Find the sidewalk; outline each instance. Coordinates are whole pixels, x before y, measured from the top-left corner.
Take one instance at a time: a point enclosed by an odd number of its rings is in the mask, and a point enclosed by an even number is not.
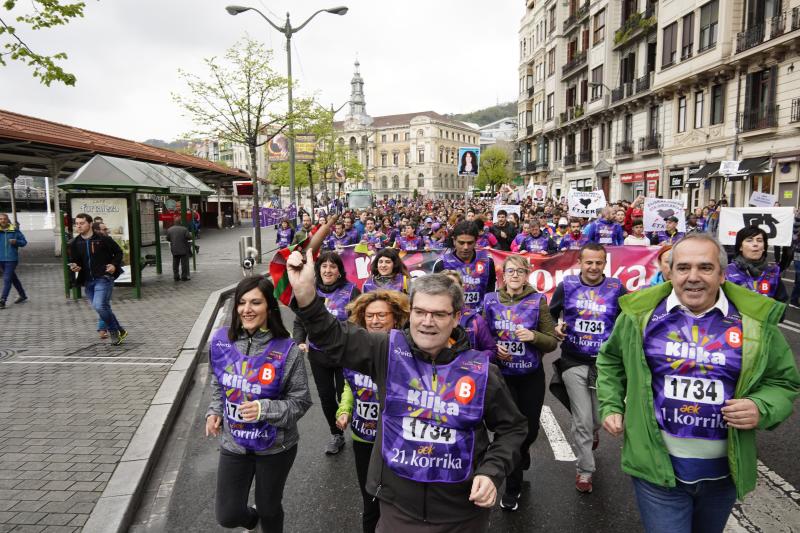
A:
[[[16,297],[13,288],[7,309],[0,311],[0,382],[4,383],[0,395],[0,532],[77,532],[86,522],[133,437],[211,293],[241,280],[238,253],[238,237],[251,234],[250,228],[227,230],[203,230],[196,270],[189,282],[173,282],[168,247],[163,247],[164,273],[159,277],[151,266],[145,270],[142,300],[133,299],[131,288],[115,288],[112,308],[131,336],[119,348],[99,339],[95,330],[97,317],[85,301],[65,301],[60,263],[54,260],[49,232],[32,232],[17,272],[31,300],[21,305],[11,304]],[[264,231],[265,251],[273,248],[274,230]]]

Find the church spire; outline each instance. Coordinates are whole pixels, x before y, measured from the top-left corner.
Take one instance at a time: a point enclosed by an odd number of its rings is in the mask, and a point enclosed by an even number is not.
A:
[[[371,117],[366,113],[364,92],[363,88],[364,82],[359,71],[360,64],[357,58],[353,66],[355,67],[353,76],[351,80],[351,87],[350,106],[348,115],[345,121],[357,123],[360,125],[366,125],[372,122]]]

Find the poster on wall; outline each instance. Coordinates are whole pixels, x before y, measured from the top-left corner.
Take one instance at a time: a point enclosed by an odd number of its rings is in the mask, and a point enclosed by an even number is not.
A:
[[[92,218],[101,217],[108,230],[108,235],[114,239],[123,251],[123,260],[124,272],[116,279],[115,284],[132,284],[130,261],[130,240],[127,198],[95,197],[71,197],[71,213],[73,218],[80,213],[89,214]]]
[[[478,175],[479,167],[480,148],[462,147],[458,148],[458,176],[471,176],[473,177]]]
[[[666,230],[666,219],[672,216],[678,217],[678,223],[677,230],[680,232],[686,232],[685,224],[686,222],[684,214],[684,202],[681,198],[673,199],[665,199],[646,197],[644,203],[643,215],[644,229],[645,232],[657,232]]]

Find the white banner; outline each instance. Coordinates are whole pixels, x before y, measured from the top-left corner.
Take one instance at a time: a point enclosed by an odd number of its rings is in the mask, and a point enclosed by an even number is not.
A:
[[[776,199],[774,195],[757,191],[754,191],[751,195],[749,202],[749,206],[762,207],[773,207],[776,201]]]
[[[598,211],[607,205],[605,195],[603,190],[589,191],[579,191],[570,189],[568,193],[569,217],[588,218],[596,218]]]
[[[792,207],[748,207],[746,208],[722,208],[720,212],[718,236],[721,243],[725,245],[734,245],[737,232],[744,227],[758,225],[766,232],[769,246],[790,246],[792,241],[792,233],[794,216]]]
[[[493,222],[497,222],[497,215],[498,211],[503,210],[507,212],[508,217],[507,217],[509,221],[513,222],[513,219],[511,217],[512,213],[515,213],[519,216],[521,216],[520,205],[510,204],[495,204],[493,210]]]
[[[666,229],[666,224],[665,219],[671,216],[676,216],[678,219],[678,232],[686,232],[686,223],[684,214],[683,203],[682,199],[666,199],[646,197],[644,203],[643,211],[644,227],[644,232],[663,231]]]

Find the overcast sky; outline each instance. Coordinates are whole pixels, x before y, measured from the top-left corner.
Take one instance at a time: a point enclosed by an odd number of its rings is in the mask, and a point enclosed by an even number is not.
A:
[[[445,113],[466,112],[516,99],[518,55],[517,32],[525,8],[519,0],[482,1],[478,0],[278,0],[86,0],[85,17],[63,27],[21,35],[39,53],[67,52],[69,58],[63,67],[78,76],[75,88],[54,82],[49,89],[31,76],[31,71],[15,61],[0,69],[0,108],[139,141],[151,138],[172,140],[192,129],[169,95],[186,90],[177,69],[205,73],[201,59],[222,54],[245,33],[264,42],[274,50],[277,70],[286,73],[285,38],[253,12],[230,17],[223,8],[231,2],[258,8],[281,25],[288,8],[296,26],[318,9],[346,5],[351,9],[344,17],[321,13],[293,38],[293,73],[304,93],[315,92],[321,104],[338,106],[349,99],[353,63],[357,55],[365,83],[367,110],[373,116],[429,110]]]

